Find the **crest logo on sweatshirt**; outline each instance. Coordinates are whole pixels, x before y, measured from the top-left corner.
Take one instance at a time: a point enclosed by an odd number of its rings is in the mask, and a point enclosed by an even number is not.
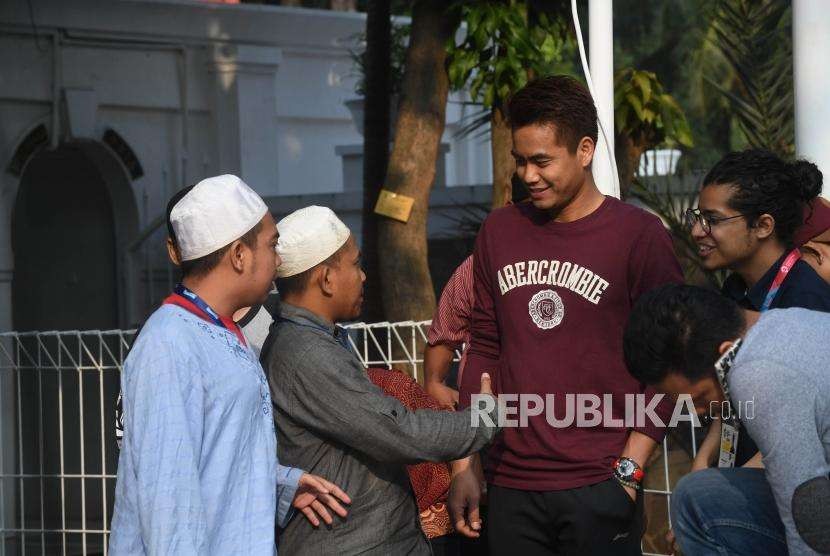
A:
[[[532,297],[529,303],[528,308],[530,316],[535,324],[541,329],[551,329],[560,324],[564,316],[564,305],[560,296],[553,290],[547,289],[538,292]]]

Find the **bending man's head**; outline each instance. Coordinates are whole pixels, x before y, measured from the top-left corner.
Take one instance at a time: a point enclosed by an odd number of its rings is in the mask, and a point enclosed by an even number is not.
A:
[[[722,400],[723,396],[713,367],[723,353],[746,331],[745,313],[731,300],[713,291],[687,285],[665,285],[643,295],[632,310],[624,335],[624,356],[629,371],[638,381],[652,386],[659,391],[671,395],[690,394],[699,413],[708,411],[710,402]]]
[[[355,320],[359,317],[363,300],[363,284],[366,278],[361,267],[361,255],[355,239],[343,222],[328,207],[310,206],[291,213],[277,224],[280,238],[277,250],[283,262],[278,270],[277,287],[281,299],[288,303],[306,308],[332,322]]]

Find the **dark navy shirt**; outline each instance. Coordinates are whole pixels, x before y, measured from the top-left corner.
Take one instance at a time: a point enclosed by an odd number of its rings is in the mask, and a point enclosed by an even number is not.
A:
[[[791,308],[795,307],[830,313],[830,285],[819,276],[809,264],[799,259],[790,271],[772,302],[770,309]],[[747,289],[745,282],[737,273],[733,273],[728,277],[723,286],[723,293],[735,301],[743,308],[756,311],[760,311],[766,296],[786,256],[786,253],[776,262],[752,288]]]
[[[770,309],[801,308],[823,312],[830,312],[830,284],[820,277],[809,264],[799,259],[788,274],[771,304]],[[745,282],[737,273],[732,273],[724,283],[722,291],[726,296],[734,300],[744,309],[760,311],[766,296],[787,254],[786,252],[764,275],[752,288],[747,289]],[[740,433],[736,455],[736,467],[745,464],[759,450],[744,428]]]

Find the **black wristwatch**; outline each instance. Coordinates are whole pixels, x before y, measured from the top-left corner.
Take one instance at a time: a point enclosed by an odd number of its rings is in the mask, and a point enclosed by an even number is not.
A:
[[[638,490],[642,490],[642,481],[644,477],[644,472],[637,462],[630,458],[626,457],[620,457],[613,464],[614,478],[619,482],[624,485]]]

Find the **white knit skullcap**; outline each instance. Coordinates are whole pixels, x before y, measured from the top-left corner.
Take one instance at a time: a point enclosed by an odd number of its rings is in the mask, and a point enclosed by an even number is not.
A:
[[[298,210],[288,215],[276,224],[279,235],[277,250],[282,262],[277,271],[279,277],[290,277],[301,273],[325,261],[346,243],[350,236],[350,230],[335,214],[329,207],[309,206]]]
[[[194,260],[214,252],[240,238],[258,224],[268,211],[263,199],[237,176],[228,174],[205,179],[194,186],[171,210],[170,220],[174,230],[182,261]]]

